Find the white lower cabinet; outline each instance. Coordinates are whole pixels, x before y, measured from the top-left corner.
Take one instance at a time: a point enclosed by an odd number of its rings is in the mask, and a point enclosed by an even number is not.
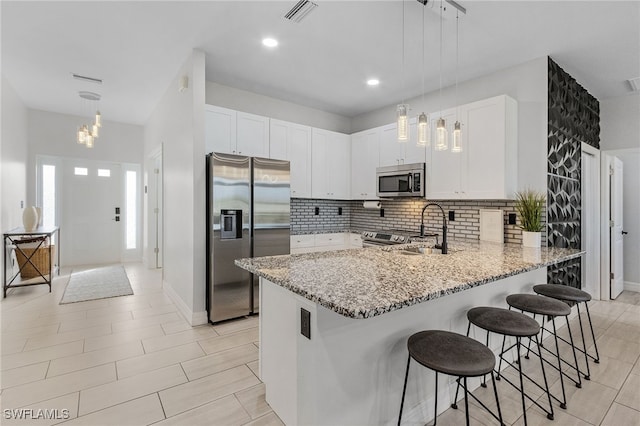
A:
[[[351,248],[362,248],[362,239],[360,234],[356,234],[343,232],[337,233],[317,234],[295,235],[291,235],[290,248],[291,254],[298,254],[314,252],[341,250]]]

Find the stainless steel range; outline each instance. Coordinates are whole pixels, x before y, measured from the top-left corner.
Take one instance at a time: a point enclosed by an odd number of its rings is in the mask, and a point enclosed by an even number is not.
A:
[[[399,244],[405,244],[410,242],[411,234],[409,231],[397,230],[384,230],[382,231],[366,231],[362,233],[363,247],[385,246]]]

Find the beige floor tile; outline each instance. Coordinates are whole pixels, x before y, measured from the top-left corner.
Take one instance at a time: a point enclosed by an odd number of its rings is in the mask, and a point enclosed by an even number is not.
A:
[[[30,404],[54,398],[58,396],[115,381],[116,377],[114,363],[92,368],[51,378],[14,387],[4,390],[2,394],[3,406],[7,408],[21,407]]]
[[[180,315],[175,312],[164,314],[150,317],[119,322],[115,322],[111,325],[114,333],[118,332],[129,331],[137,329],[144,328],[148,327],[152,325],[159,325],[165,323],[174,322],[181,319]]]
[[[84,351],[87,352],[98,350],[113,346],[121,345],[129,342],[141,340],[147,338],[164,335],[162,328],[158,325],[153,325],[148,327],[129,331],[115,333],[102,336],[87,338],[85,340]]]
[[[2,336],[0,345],[1,349],[1,355],[7,355],[15,353],[22,351],[26,344],[28,339],[26,338],[6,338]]]
[[[7,355],[2,357],[2,368],[3,370],[15,368],[50,360],[60,358],[71,355],[81,353],[83,349],[83,341],[76,341],[59,345]]]
[[[90,414],[79,417],[77,419],[64,423],[64,425],[93,426],[107,426],[116,425],[121,426],[148,425],[164,419],[164,414],[157,393],[152,394],[125,402]]]
[[[605,386],[593,381],[583,381],[581,389],[571,386],[566,387],[567,403],[567,409],[563,411],[586,422],[596,425],[602,421],[617,394],[617,390]],[[552,388],[552,392],[557,395],[560,391],[558,382]]]
[[[77,330],[92,327],[98,325],[113,323],[119,323],[123,321],[130,320],[132,317],[130,312],[116,312],[109,315],[88,318],[82,321],[65,321],[60,324],[59,333]],[[116,331],[115,328],[112,330]]]
[[[223,425],[240,425],[250,420],[250,418],[244,410],[236,398],[232,395],[230,395],[175,416],[169,418],[157,424],[159,426],[168,426],[173,425],[177,426],[190,425],[196,426]]]
[[[258,362],[257,360],[246,364],[256,376],[256,377],[260,378],[259,369],[259,360]]]
[[[527,424],[530,426],[592,426],[591,424],[568,413],[566,411],[556,407],[554,409],[554,419],[550,420],[545,416],[547,415],[536,407],[532,407],[527,410]],[[524,425],[524,418],[522,415],[517,421],[513,423],[513,426],[520,426]]]
[[[284,424],[274,412],[267,414],[242,426],[284,426]],[[441,424],[443,426],[456,426],[462,424],[458,418],[451,422],[447,422],[446,415],[444,420],[438,419],[438,424]],[[476,420],[472,418],[471,425],[476,426],[481,426],[480,423],[474,422]]]
[[[144,354],[141,343],[139,341],[111,347],[98,351],[87,352],[58,359],[52,360],[46,377],[52,377],[71,372],[93,367],[104,364],[110,363]]]
[[[76,311],[64,313],[61,312],[57,313],[50,313],[45,312],[40,314],[38,318],[44,321],[54,322],[73,321],[81,321],[87,318],[86,310],[82,310],[80,311]]]
[[[608,329],[605,334],[608,336],[630,341],[636,343],[640,344],[640,327],[638,327],[626,324],[620,322],[616,322],[614,326]]]
[[[56,324],[52,324],[31,328],[25,330],[11,331],[3,331],[2,334],[3,338],[26,338],[35,336],[51,334],[55,334],[58,332],[59,324],[55,323]]]
[[[178,364],[168,367],[134,376],[81,391],[79,414],[80,416],[109,407],[143,396],[184,383],[188,380]]]
[[[147,303],[143,302],[133,303],[131,304],[123,304],[109,305],[106,307],[95,309],[89,310],[85,313],[87,313],[87,318],[95,318],[107,316],[112,315],[115,313],[130,312],[134,309],[143,309],[151,306]]]
[[[615,301],[590,301],[589,304],[589,310],[592,314],[596,313],[616,317],[618,317],[628,309],[628,304]],[[583,310],[581,305],[581,307],[581,313]]]
[[[223,397],[256,385],[260,382],[246,366],[240,366],[215,374],[178,386],[160,392],[160,397],[167,416],[170,417]]]
[[[119,379],[125,378],[171,365],[205,356],[205,353],[197,343],[191,343],[151,353],[145,354],[117,362],[116,365]]]
[[[192,328],[192,326],[185,321],[184,320],[180,320],[175,322],[163,324],[161,325],[166,335],[171,334],[179,332],[188,330]]]
[[[27,320],[15,321],[11,321],[9,326],[7,327],[6,331],[14,331],[27,329],[46,326],[49,325],[58,324],[64,321],[76,321],[80,322],[86,318],[86,312],[84,311],[77,312],[54,314],[42,317],[37,317]]]
[[[217,336],[217,333],[208,325],[194,327],[187,330],[171,334],[152,337],[144,339],[142,342],[147,353],[165,349],[176,346],[198,341]]]
[[[241,331],[231,334],[200,341],[199,342],[207,354],[213,353],[239,346],[248,343],[252,343],[258,339],[258,328],[257,327]]]
[[[627,291],[623,291],[616,299],[616,302],[627,303],[633,305],[640,305],[640,292]]]
[[[223,351],[182,363],[182,366],[189,380],[192,381],[208,375],[216,373],[238,366],[252,362],[257,362],[258,356],[257,348],[252,344],[248,344]]]
[[[635,363],[640,355],[640,343],[637,343],[621,339],[606,334],[597,340],[600,356],[605,356],[629,363]]]
[[[77,417],[77,412],[79,392],[72,393],[30,405],[21,408],[29,410],[29,416],[32,412],[36,420],[28,422],[24,419],[12,419],[8,420],[3,416],[2,426],[16,425],[23,426],[30,424],[38,426],[46,426],[56,424],[68,419],[73,419]],[[45,409],[49,418],[42,418],[45,414],[39,411]]]
[[[43,380],[46,376],[47,370],[49,366],[49,361],[45,361],[43,362],[13,369],[2,371],[0,378],[1,388],[3,389],[39,380]]]
[[[174,304],[165,304],[167,305],[162,305],[155,307],[151,307],[144,309],[139,309],[131,311],[134,319],[146,318],[147,317],[159,315],[178,311]]]
[[[235,395],[252,419],[255,419],[268,413],[272,410],[265,400],[265,384],[259,384],[253,387],[236,393]]]
[[[226,322],[225,323],[213,326],[217,333],[221,335],[234,333],[239,331],[248,329],[258,327],[259,321],[258,316],[253,316],[251,317],[247,317]]]
[[[631,372],[631,374],[633,374],[640,375],[640,358],[635,364]]]
[[[618,395],[615,399],[615,401],[626,406],[634,409],[640,411],[640,375],[630,374],[623,386]]]
[[[632,308],[639,308],[634,306],[629,310],[628,310],[622,314],[618,317],[618,321],[627,324],[637,327],[640,327],[640,312],[636,309]]]
[[[82,329],[74,331],[64,332],[56,334],[37,336],[29,338],[27,343],[24,348],[24,350],[30,350],[52,346],[73,341],[82,340],[86,337],[92,337],[110,334],[111,332],[111,324],[103,324],[96,326]]]
[[[628,363],[603,356],[601,356],[598,364],[591,362],[590,363],[591,380],[609,387],[620,390],[633,367],[633,364]]]
[[[614,402],[608,412],[601,424],[601,426],[637,426],[640,422],[640,411],[638,411],[620,404]]]

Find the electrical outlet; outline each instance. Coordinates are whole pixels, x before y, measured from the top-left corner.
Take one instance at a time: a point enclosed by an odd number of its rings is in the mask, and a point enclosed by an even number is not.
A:
[[[342,207],[338,207],[338,215],[342,215]]]
[[[24,208],[24,201],[21,200],[20,203],[20,208]]]
[[[448,211],[448,217],[449,221],[455,221],[455,211]]]
[[[315,215],[319,215],[320,211],[319,207],[315,207],[315,211],[314,213]]]
[[[310,321],[310,312],[303,308],[300,308],[300,312],[301,316],[300,318],[301,322],[301,334],[309,339],[311,339]]]
[[[511,225],[515,225],[516,223],[516,214],[514,213],[509,213],[508,216],[508,224]]]
[[[380,217],[384,217],[385,216],[384,211],[385,210],[381,208],[380,211]]]

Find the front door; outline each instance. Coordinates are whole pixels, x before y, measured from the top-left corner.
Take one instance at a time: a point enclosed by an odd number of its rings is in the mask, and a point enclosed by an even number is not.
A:
[[[121,261],[124,219],[123,193],[122,170],[120,164],[86,160],[64,159],[61,187],[61,209],[60,213],[61,225],[61,262],[65,265],[74,265],[116,263]]]

